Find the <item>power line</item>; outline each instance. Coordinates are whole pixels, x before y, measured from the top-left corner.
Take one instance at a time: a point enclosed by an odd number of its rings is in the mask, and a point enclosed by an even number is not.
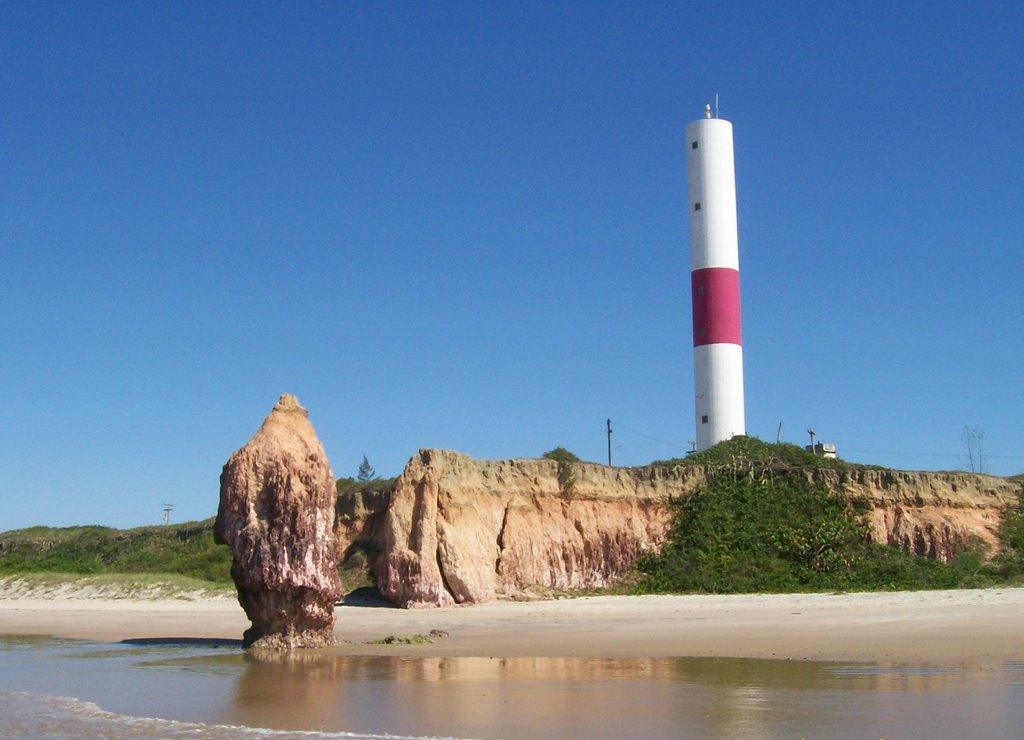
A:
[[[848,448],[844,448],[842,452],[851,452],[865,454],[900,455],[957,458],[965,457],[964,453],[913,452],[909,451],[887,450],[868,450]],[[1017,459],[1024,459],[1024,455],[992,454],[986,452],[982,453],[984,458]]]
[[[625,447],[621,444],[619,444],[615,447],[619,454],[624,460],[626,464],[626,467],[635,467],[634,463],[629,456],[625,452]]]
[[[643,438],[663,444],[672,447],[679,449],[686,449],[686,446],[677,442],[673,442],[658,438],[636,430],[616,420],[615,423],[617,428],[623,429]],[[609,424],[611,421],[609,418]]]
[[[849,448],[843,448],[842,452],[847,453],[889,455],[898,455],[932,457],[959,459],[964,457],[963,453],[922,452],[895,450],[873,450]],[[615,419],[616,430],[624,430],[638,436],[673,448],[687,450],[686,446],[678,443],[662,439],[637,430]],[[982,456],[986,459],[1024,460],[1024,454],[1001,454],[984,452]],[[621,451],[623,447],[621,443],[614,448]],[[609,430],[613,420],[608,419]]]

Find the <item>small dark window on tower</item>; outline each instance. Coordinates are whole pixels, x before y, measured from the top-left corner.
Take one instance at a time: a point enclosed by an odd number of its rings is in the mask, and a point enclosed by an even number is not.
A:
[[[693,141],[691,145],[691,148],[695,150],[698,149],[698,143],[697,141]]]
[[[694,208],[695,211],[700,211],[701,209],[701,204],[702,203],[699,202],[695,203]]]
[[[702,418],[702,423],[704,424],[708,423],[709,419],[708,415],[703,415]]]

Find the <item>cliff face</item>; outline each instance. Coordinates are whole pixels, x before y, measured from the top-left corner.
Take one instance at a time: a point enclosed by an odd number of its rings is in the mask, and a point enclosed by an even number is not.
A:
[[[663,544],[670,522],[670,500],[684,490],[692,490],[695,481],[683,480],[679,474],[656,470],[636,471],[583,463],[573,464],[572,486],[559,481],[558,463],[551,460],[478,461],[451,451],[423,450],[409,462],[398,483],[377,532],[376,576],[379,589],[389,599],[402,606],[435,606],[486,601],[499,596],[517,596],[542,588],[564,589],[606,585],[625,571],[638,554]]]
[[[342,551],[363,547],[370,554],[380,591],[391,601],[406,608],[482,602],[499,597],[523,597],[547,589],[571,589],[606,586],[622,575],[641,552],[661,547],[670,528],[673,502],[683,501],[707,479],[703,467],[652,468],[614,468],[588,463],[574,463],[568,480],[554,460],[479,461],[452,451],[423,450],[408,463],[391,497],[357,498],[339,504],[338,537]],[[869,500],[868,518],[877,542],[895,545],[920,555],[946,560],[964,549],[975,537],[995,547],[1002,512],[1015,496],[1019,485],[1003,479],[963,473],[931,473],[876,470],[814,470],[811,475],[830,486]]]
[[[987,545],[991,553],[998,551],[998,532],[1003,512],[1016,496],[1020,484],[998,477],[960,472],[918,472],[887,470],[817,470],[814,475],[831,487],[844,489],[850,495],[865,498],[871,503],[867,518],[876,542],[899,547],[920,556],[947,561],[979,540]]]

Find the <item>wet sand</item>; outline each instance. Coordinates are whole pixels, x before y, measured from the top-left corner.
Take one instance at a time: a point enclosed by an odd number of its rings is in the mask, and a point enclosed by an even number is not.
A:
[[[1024,660],[1024,632],[1019,625],[1024,612],[1024,588],[884,593],[776,595],[601,596],[533,602],[501,602],[441,609],[403,610],[377,606],[339,606],[336,610],[337,655],[599,657],[720,657],[850,661],[953,663]],[[166,601],[92,599],[0,599],[0,634],[35,634],[113,642],[125,640],[238,640],[249,622],[235,600],[226,598]],[[428,644],[372,644],[390,635],[401,638],[427,634],[434,629],[448,633]]]

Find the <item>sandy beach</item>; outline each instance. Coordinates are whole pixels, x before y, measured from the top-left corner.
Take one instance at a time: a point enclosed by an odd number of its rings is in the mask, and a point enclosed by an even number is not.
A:
[[[345,655],[600,657],[724,657],[854,661],[955,663],[994,660],[1024,660],[1024,588],[885,593],[773,595],[601,596],[531,602],[498,602],[441,609],[403,610],[377,606],[339,606],[336,611],[339,646],[333,650]],[[145,600],[89,598],[33,599],[0,597],[0,634],[38,634],[112,642],[133,639],[239,639],[248,622],[235,599],[221,597],[192,600]],[[448,633],[428,644],[373,644],[391,635],[400,638],[428,634],[433,629]]]

